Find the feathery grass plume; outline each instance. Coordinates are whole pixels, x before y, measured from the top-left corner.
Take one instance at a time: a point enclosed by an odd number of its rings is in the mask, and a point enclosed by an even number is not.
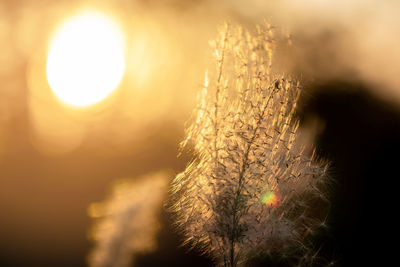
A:
[[[92,204],[89,210],[90,215],[95,218],[99,218],[94,225],[90,235],[95,241],[95,246],[89,256],[89,264],[93,267],[121,267],[132,266],[132,255],[136,253],[141,253],[150,251],[155,249],[156,243],[155,237],[159,229],[158,216],[161,211],[163,202],[167,191],[168,177],[164,172],[158,172],[143,177],[136,180],[121,180],[114,186],[112,194],[106,202]]]
[[[215,47],[216,63],[216,72],[211,80],[206,72],[205,85],[199,97],[193,120],[186,131],[186,138],[182,143],[183,148],[192,143],[196,157],[193,162],[187,166],[186,170],[176,176],[171,187],[171,210],[177,214],[177,224],[181,226],[187,238],[186,243],[200,247],[215,257],[218,264],[222,266],[234,266],[243,265],[250,256],[266,252],[278,252],[291,247],[301,247],[305,237],[313,232],[322,222],[318,206],[323,202],[328,203],[321,187],[326,181],[326,165],[316,162],[314,155],[308,156],[306,146],[301,144],[298,131],[299,123],[294,116],[301,89],[300,84],[289,76],[274,74],[272,62],[276,31],[270,26],[257,27],[254,34],[241,28],[226,25],[218,39],[211,44]]]

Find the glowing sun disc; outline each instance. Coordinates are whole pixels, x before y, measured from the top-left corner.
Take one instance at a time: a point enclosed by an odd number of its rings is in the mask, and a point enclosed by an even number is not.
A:
[[[56,34],[51,44],[47,59],[47,65],[46,70],[48,83],[55,94],[61,101],[74,106],[85,106],[94,104],[104,99],[117,87],[121,80],[125,71],[124,48],[124,44],[122,35],[115,23],[103,15],[96,13],[88,13],[77,16],[71,19],[62,25]]]

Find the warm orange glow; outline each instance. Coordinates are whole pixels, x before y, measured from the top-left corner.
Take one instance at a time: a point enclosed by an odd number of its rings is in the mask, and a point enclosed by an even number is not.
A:
[[[86,13],[71,19],[61,26],[59,30],[56,34],[51,44],[47,60],[47,78],[50,86],[55,94],[61,101],[74,106],[85,106],[97,103],[107,97],[117,86],[121,80],[125,71],[124,44],[122,34],[115,23],[103,15],[96,13]]]

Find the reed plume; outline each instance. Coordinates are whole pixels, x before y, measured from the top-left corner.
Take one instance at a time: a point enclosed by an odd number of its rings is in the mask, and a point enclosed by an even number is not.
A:
[[[136,180],[122,180],[114,186],[111,197],[106,202],[92,204],[89,210],[91,216],[98,219],[91,230],[91,235],[95,242],[95,246],[89,256],[89,265],[93,267],[125,267],[132,266],[133,258],[133,254],[153,251],[156,247],[156,237],[159,227],[158,216],[161,211],[169,179],[166,174],[162,172],[157,172]]]
[[[199,247],[205,252],[214,256],[218,265],[225,266],[241,266],[253,255],[268,252],[280,252],[293,247],[301,247],[304,239],[323,223],[323,216],[314,210],[322,203],[327,203],[327,199],[322,187],[326,182],[326,165],[315,160],[315,153],[307,153],[308,149],[299,138],[299,123],[295,116],[297,104],[301,91],[301,85],[291,76],[273,73],[273,55],[276,48],[276,32],[271,26],[259,27],[252,33],[239,27],[226,25],[220,32],[219,38],[211,43],[215,49],[216,72],[206,73],[204,86],[199,96],[192,121],[186,130],[186,137],[182,143],[183,148],[191,144],[194,150],[195,158],[174,180],[170,191],[171,210],[176,213],[177,223],[186,235],[186,243]]]

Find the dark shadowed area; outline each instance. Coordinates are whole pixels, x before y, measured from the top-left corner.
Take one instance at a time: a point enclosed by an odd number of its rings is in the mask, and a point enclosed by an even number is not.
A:
[[[313,96],[304,111],[305,116],[312,114],[324,121],[325,128],[317,135],[316,146],[321,157],[331,160],[331,174],[334,179],[329,233],[328,240],[324,245],[328,247],[333,256],[341,266],[368,265],[374,262],[385,265],[390,263],[394,258],[392,244],[388,241],[395,227],[396,215],[393,211],[394,207],[398,174],[397,167],[398,152],[400,148],[400,111],[398,107],[385,101],[380,101],[366,92],[365,85],[334,81],[319,86],[319,93]]]

